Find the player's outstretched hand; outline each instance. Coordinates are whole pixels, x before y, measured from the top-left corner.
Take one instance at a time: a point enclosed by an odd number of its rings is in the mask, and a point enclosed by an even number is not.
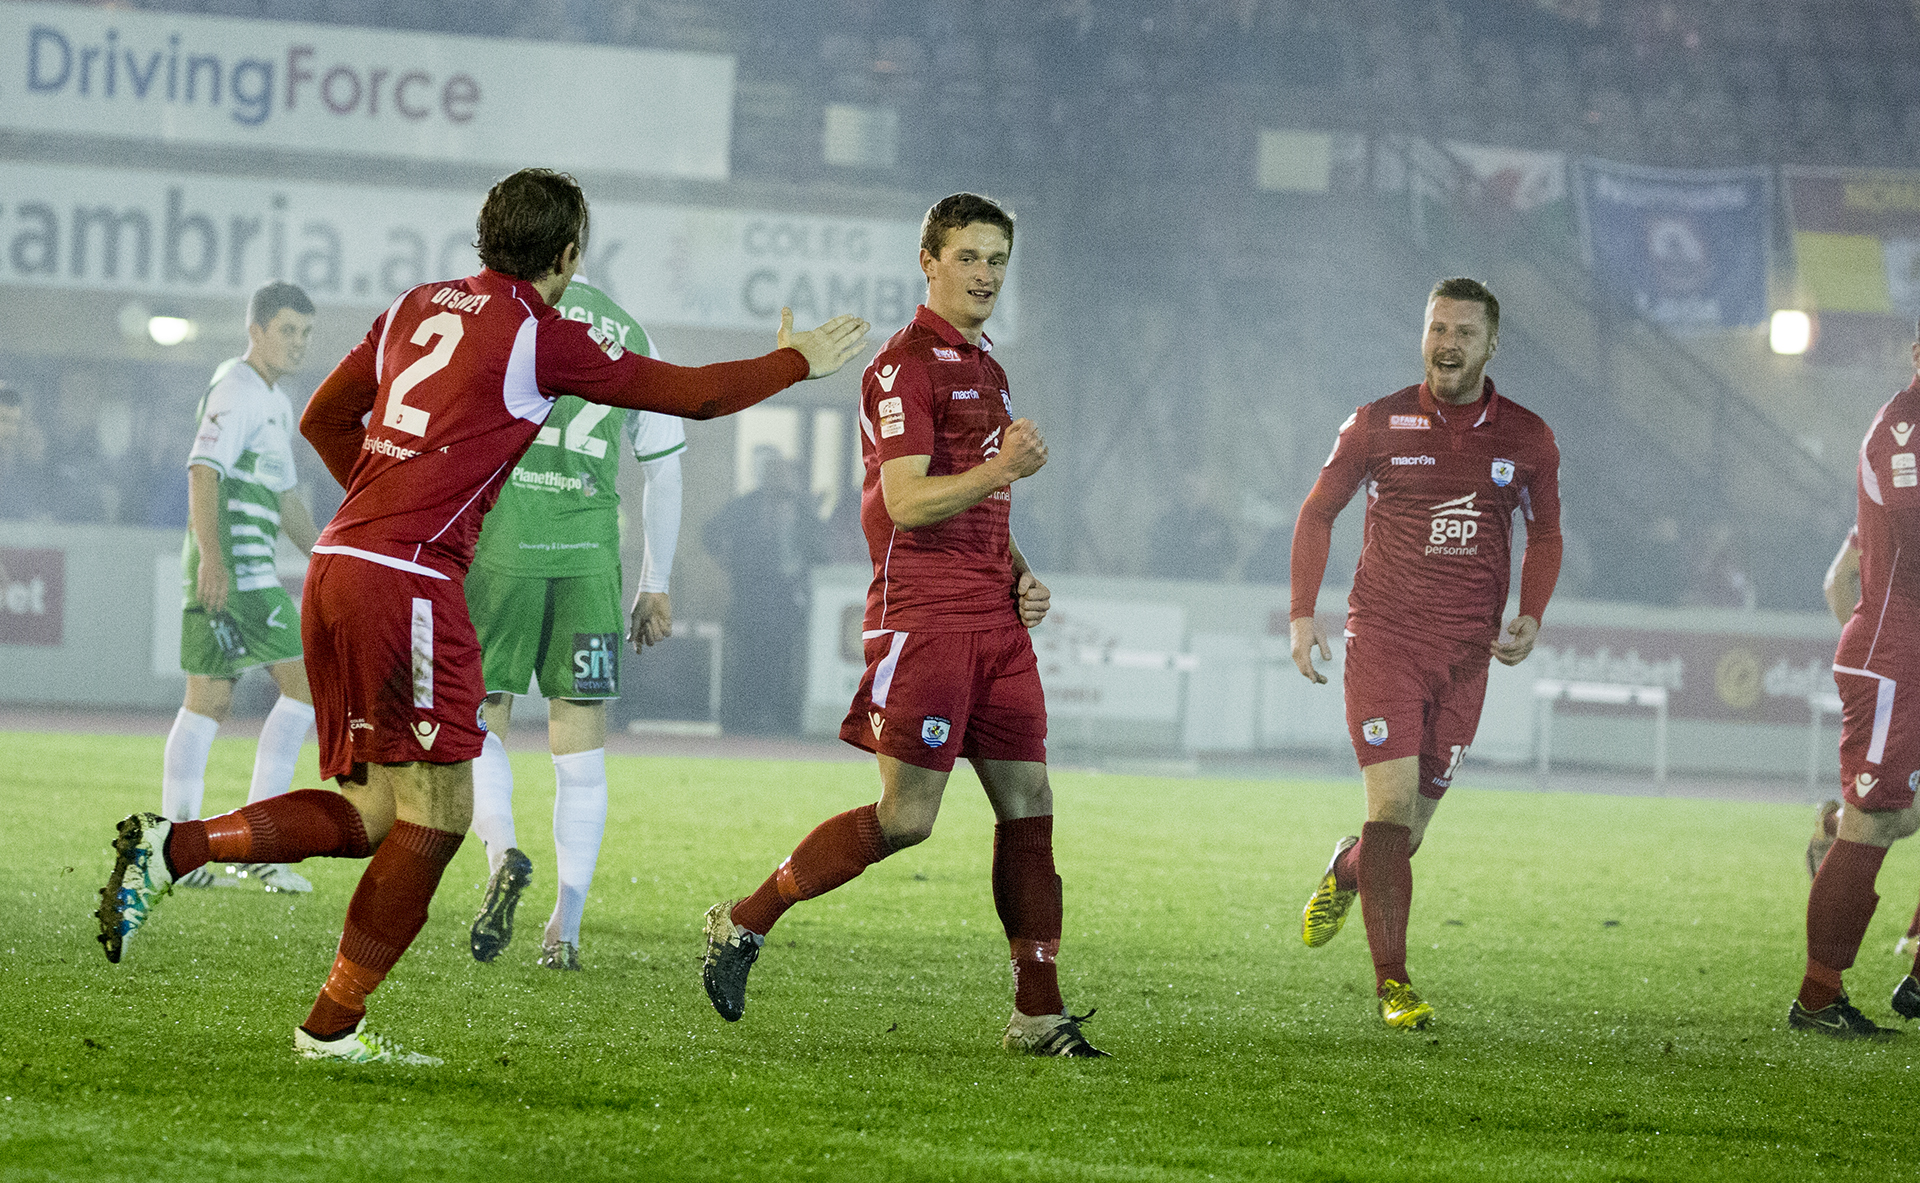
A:
[[[1502,641],[1498,639],[1490,645],[1492,655],[1503,664],[1510,666],[1517,665],[1529,655],[1536,641],[1540,625],[1535,617],[1519,614],[1507,627],[1506,631],[1510,639]]]
[[[1017,606],[1021,622],[1025,627],[1032,629],[1042,622],[1050,607],[1050,590],[1030,572],[1023,572],[1019,577],[1016,587]]]
[[[779,348],[793,348],[805,355],[810,367],[808,378],[815,379],[832,374],[858,352],[870,327],[869,322],[849,314],[838,315],[812,331],[798,332],[793,331],[793,314],[791,308],[783,308],[777,343]]]
[[[1290,622],[1291,652],[1297,667],[1304,677],[1317,684],[1325,684],[1329,679],[1314,666],[1313,649],[1318,648],[1321,660],[1331,661],[1331,652],[1326,638],[1316,619],[1312,617],[1296,618]]]
[[[1045,441],[1036,425],[1030,420],[1023,418],[1012,421],[1004,434],[1000,451],[995,458],[1011,471],[1011,479],[1018,479],[1033,475],[1048,461],[1048,451]]]
[[[667,593],[650,593],[642,591],[637,594],[631,612],[627,638],[637,655],[644,649],[672,636],[672,616],[670,598]]]

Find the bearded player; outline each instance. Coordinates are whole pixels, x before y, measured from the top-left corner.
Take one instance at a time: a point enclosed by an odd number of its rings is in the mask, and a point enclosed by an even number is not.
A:
[[[1491,657],[1512,666],[1529,656],[1558,574],[1561,555],[1557,445],[1543,419],[1499,395],[1483,371],[1498,345],[1499,303],[1478,281],[1457,277],[1437,284],[1427,303],[1423,344],[1425,382],[1361,407],[1349,417],[1296,522],[1291,559],[1291,645],[1296,666],[1311,682],[1326,683],[1313,661],[1332,657],[1314,614],[1335,518],[1363,482],[1368,488],[1364,544],[1349,598],[1344,685],[1348,726],[1366,789],[1366,821],[1359,837],[1345,837],[1303,913],[1303,942],[1321,946],[1338,933],[1356,893],[1362,903],[1381,1016],[1390,1028],[1419,1029],[1431,1022],[1434,1009],[1413,990],[1405,961],[1412,887],[1411,860],[1477,729]],[[1512,524],[1516,511],[1527,521],[1518,614],[1501,636],[1500,622],[1508,594]]]
[[[549,702],[548,737],[555,777],[553,820],[557,893],[537,965],[578,971],[581,924],[606,826],[609,796],[605,752],[608,703],[619,695],[622,630],[619,494],[614,486],[622,447],[630,449],[642,472],[643,561],[626,634],[637,652],[671,635],[670,573],[680,521],[683,421],[670,415],[616,410],[568,396],[559,400],[484,521],[466,589],[483,653],[488,733],[474,769],[474,831],[484,842],[491,870],[481,908],[470,931],[474,959],[491,962],[510,942],[518,900],[533,877],[532,860],[517,847],[512,807],[513,775],[504,743],[515,694],[526,694],[534,677]],[[648,334],[604,292],[577,275],[559,300],[561,315],[589,324],[630,352],[658,358]]]
[[[963,192],[937,202],[923,220],[919,261],[928,284],[928,300],[876,356],[863,376],[860,415],[864,466],[862,522],[874,568],[862,631],[867,668],[840,733],[845,741],[876,754],[882,786],[880,801],[832,817],[814,829],[751,896],[716,904],[707,914],[703,983],[716,1010],[729,1022],[743,1017],[747,975],[775,922],[790,906],[842,886],[869,866],[930,836],[955,758],[969,758],[996,813],[992,884],[996,908],[1010,943],[1016,1002],[1002,1042],[1010,1050],[1053,1056],[1099,1057],[1061,1001],[1056,961],[1062,928],[1062,891],[1052,852],[1053,806],[1045,761],[1046,713],[1030,631],[1046,616],[1050,593],[1034,576],[1008,530],[1012,483],[1041,469],[1048,453],[1033,423],[1012,417],[1007,379],[984,332],[1005,277],[1013,236],[1013,217],[987,198]]]
[[[787,311],[775,351],[759,358],[696,368],[675,367],[632,353],[594,327],[562,317],[554,306],[576,271],[588,233],[587,201],[571,176],[527,168],[494,185],[476,221],[482,272],[466,279],[427,283],[403,293],[316,391],[301,421],[303,431],[347,493],[316,547],[305,587],[302,634],[315,700],[321,774],[337,781],[341,792],[303,789],[205,821],[175,823],[147,813],[120,822],[114,866],[100,896],[100,940],[115,963],[177,878],[210,860],[288,863],[313,856],[372,858],[349,905],[337,957],[311,1012],[293,1035],[296,1051],[316,1060],[436,1062],[365,1029],[366,1001],[423,928],[430,899],[473,818],[472,764],[483,738],[481,654],[462,591],[482,516],[563,393],[614,406],[709,419],[746,408],[803,379],[831,373],[857,350],[867,325],[842,316],[811,332],[793,333]]]
[[[1881,1036],[1888,1033],[1851,1004],[1841,977],[1854,961],[1878,901],[1874,886],[1889,847],[1920,829],[1920,719],[1915,688],[1920,684],[1920,575],[1915,575],[1914,558],[1920,554],[1920,474],[1911,437],[1920,419],[1920,333],[1912,347],[1914,380],[1877,412],[1860,447],[1857,468],[1857,524],[1860,597],[1844,624],[1833,667],[1842,707],[1839,753],[1843,801],[1835,840],[1817,867],[1806,909],[1807,962],[1799,993],[1789,1007],[1789,1026],[1845,1039]],[[1890,1006],[1901,1018],[1920,1019],[1920,959],[1894,990]]]

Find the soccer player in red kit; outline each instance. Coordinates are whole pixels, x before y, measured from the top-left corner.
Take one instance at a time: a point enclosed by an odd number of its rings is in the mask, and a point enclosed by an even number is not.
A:
[[[1807,964],[1800,990],[1789,1009],[1789,1026],[1842,1038],[1874,1037],[1888,1033],[1851,1004],[1841,974],[1852,966],[1879,898],[1873,888],[1888,847],[1920,829],[1920,634],[1920,477],[1912,437],[1920,418],[1920,332],[1912,348],[1915,378],[1876,413],[1862,442],[1857,465],[1857,522],[1860,598],[1845,623],[1833,666],[1842,706],[1840,769],[1844,803],[1835,840],[1818,865],[1807,906]],[[1894,990],[1890,1007],[1903,1018],[1920,1018],[1920,959]]]
[[[1049,590],[1035,578],[1009,531],[1011,484],[1046,463],[1046,445],[1030,420],[1013,418],[1007,380],[983,331],[1004,280],[1014,232],[1011,216],[985,197],[963,192],[937,202],[922,221],[920,263],[928,284],[927,302],[872,360],[863,376],[860,415],[864,464],[862,521],[874,568],[863,633],[867,669],[840,733],[848,743],[876,753],[882,785],[881,800],[833,817],[814,829],[751,896],[709,909],[703,981],[715,1009],[729,1022],[743,1017],[747,975],[775,921],[793,904],[832,891],[874,863],[929,837],[956,756],[969,758],[996,813],[992,893],[1010,945],[1017,996],[1003,1046],[1037,1055],[1099,1057],[1061,1001],[1055,960],[1062,930],[1062,892],[1052,853],[1052,801],[1045,763],[1046,708],[1028,630],[1040,623],[1049,606]]]
[[[483,744],[481,655],[462,592],[483,515],[560,395],[699,419],[742,410],[803,379],[831,373],[854,353],[868,326],[848,316],[796,334],[785,311],[776,351],[759,358],[698,368],[675,367],[624,350],[615,340],[553,308],[577,267],[588,232],[587,202],[572,177],[529,168],[496,183],[479,211],[477,245],[485,270],[467,279],[424,284],[401,295],[315,392],[301,428],[347,493],[313,550],[300,622],[316,708],[321,775],[337,779],[341,791],[301,790],[207,820],[173,823],[146,813],[120,822],[114,866],[100,907],[101,941],[114,962],[176,878],[209,861],[292,862],[314,856],[372,858],[350,903],[334,966],[294,1045],[309,1058],[437,1063],[364,1030],[366,1001],[423,927],[430,898],[472,819],[471,763]]]
[[[1499,303],[1478,281],[1456,277],[1436,284],[1427,303],[1423,344],[1425,381],[1359,408],[1346,423],[1296,522],[1291,559],[1291,637],[1293,658],[1304,677],[1324,684],[1312,656],[1332,657],[1314,614],[1336,516],[1364,482],[1367,489],[1365,540],[1349,599],[1344,686],[1349,732],[1363,774],[1367,813],[1361,835],[1343,839],[1303,914],[1303,941],[1317,947],[1337,933],[1356,894],[1361,899],[1382,1018],[1391,1028],[1420,1029],[1432,1019],[1433,1008],[1413,991],[1405,963],[1412,884],[1410,860],[1477,729],[1491,657],[1513,666],[1529,656],[1558,574],[1562,547],[1559,528],[1558,449],[1542,418],[1499,395],[1483,371],[1498,345]],[[1501,637],[1500,623],[1508,592],[1514,512],[1527,520],[1518,612]]]

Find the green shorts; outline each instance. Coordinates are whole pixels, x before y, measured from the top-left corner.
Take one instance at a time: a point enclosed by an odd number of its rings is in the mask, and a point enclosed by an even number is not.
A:
[[[544,697],[571,699],[610,699],[618,697],[620,657],[626,622],[621,603],[621,571],[617,568],[602,574],[559,578],[506,574],[476,566],[470,570],[465,587],[469,610],[482,648],[483,677],[487,693],[526,694],[535,675]]]
[[[213,614],[197,604],[183,610],[181,641],[181,669],[190,675],[232,680],[248,669],[302,658],[300,619],[292,599],[284,589],[277,585],[250,591],[230,593],[224,613]]]

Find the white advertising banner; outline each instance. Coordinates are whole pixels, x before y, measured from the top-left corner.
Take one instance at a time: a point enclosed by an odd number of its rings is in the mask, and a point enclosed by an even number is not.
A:
[[[120,169],[0,162],[0,285],[106,290],[162,300],[170,296],[243,298],[262,282],[284,278],[299,284],[321,305],[379,308],[416,283],[470,274],[480,266],[471,245],[481,193],[265,180]],[[584,274],[603,286],[645,325],[750,330],[777,326],[781,306],[792,306],[802,326],[848,311],[870,320],[882,336],[907,322],[926,291],[917,263],[918,221],[714,209],[679,205],[594,202]],[[991,325],[996,340],[1013,339],[1019,300],[1011,277]]]
[[[294,151],[381,156],[725,180],[729,165],[735,59],[728,55],[587,46],[160,13],[68,4],[0,3],[0,129]]]

